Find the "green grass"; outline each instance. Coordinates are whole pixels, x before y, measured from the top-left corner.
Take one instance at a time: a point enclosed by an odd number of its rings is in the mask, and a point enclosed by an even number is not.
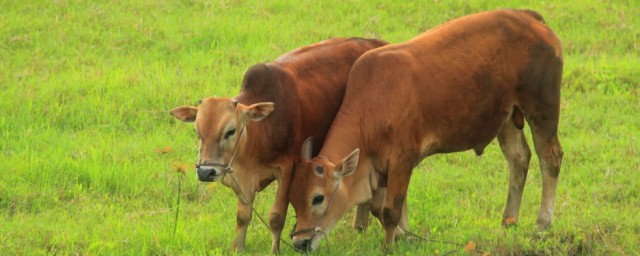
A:
[[[541,187],[537,157],[532,160],[518,229],[503,230],[499,225],[507,190],[507,165],[496,144],[491,144],[479,160],[471,152],[427,157],[415,172],[409,194],[409,219],[413,231],[434,239],[463,244],[400,241],[392,250],[395,255],[420,255],[453,252],[464,254],[463,245],[473,240],[478,246],[474,254],[553,255],[572,254],[595,255],[640,255],[640,220],[637,216],[640,205],[639,139],[640,131],[640,2],[636,1],[421,1],[208,1],[200,0],[160,1],[144,0],[122,1],[22,1],[0,0],[0,201],[0,255],[78,254],[181,255],[225,254],[233,239],[235,223],[235,195],[222,185],[198,183],[190,171],[183,181],[181,195],[177,195],[179,175],[174,164],[193,163],[197,155],[196,140],[191,127],[169,117],[168,110],[178,105],[193,104],[203,96],[235,96],[245,70],[254,63],[272,60],[286,51],[331,37],[344,36],[377,37],[393,42],[402,42],[444,21],[475,12],[503,7],[537,9],[563,40],[565,58],[560,135],[565,154],[559,185],[554,227],[543,235],[534,232]],[[320,248],[318,254],[378,254],[384,233],[376,222],[364,235],[350,230],[348,215]],[[267,254],[271,245],[269,231],[254,217],[247,242],[247,254]],[[273,185],[257,197],[257,211],[266,216],[275,192]],[[176,195],[182,197],[177,232],[173,237]],[[287,218],[286,234],[295,220],[291,209]],[[292,249],[283,244],[284,254],[295,254]]]

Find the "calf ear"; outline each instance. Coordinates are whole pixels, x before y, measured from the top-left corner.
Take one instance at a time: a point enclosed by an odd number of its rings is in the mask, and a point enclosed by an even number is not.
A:
[[[350,175],[354,173],[357,167],[359,156],[359,149],[355,149],[355,150],[342,160],[342,162],[336,169],[339,176],[340,177],[344,177]]]
[[[242,108],[242,110],[247,117],[251,120],[255,121],[259,121],[267,117],[274,109],[274,103],[270,102],[260,102],[262,103],[257,103],[249,106],[245,106],[241,104],[237,105]]]
[[[304,142],[302,145],[301,152],[301,157],[302,161],[310,161],[312,157],[313,143],[313,137],[308,137]]]
[[[196,107],[191,107],[184,106],[180,107],[177,107],[171,110],[170,113],[171,115],[180,120],[186,122],[194,122],[197,114],[198,108]]]

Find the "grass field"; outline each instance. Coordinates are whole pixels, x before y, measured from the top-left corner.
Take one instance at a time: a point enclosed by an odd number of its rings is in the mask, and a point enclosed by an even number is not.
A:
[[[235,233],[235,195],[218,183],[198,183],[190,168],[197,158],[196,138],[191,127],[169,117],[168,110],[179,105],[194,104],[204,96],[235,96],[245,70],[254,63],[272,60],[286,51],[331,37],[377,37],[392,42],[402,42],[444,21],[475,12],[500,8],[527,8],[539,11],[563,41],[565,57],[560,134],[565,153],[557,197],[554,226],[546,233],[535,233],[535,220],[540,199],[541,180],[536,156],[532,161],[518,228],[506,230],[499,227],[507,190],[507,165],[496,143],[491,144],[480,159],[470,152],[429,157],[415,170],[408,197],[411,230],[429,238],[449,242],[400,241],[391,252],[400,255],[457,254],[528,255],[640,255],[640,156],[640,1],[569,0],[565,1],[354,1],[215,1],[193,0],[164,1],[142,0],[120,1],[86,1],[78,0],[24,1],[0,0],[0,255],[78,254],[83,255],[225,255]],[[319,249],[318,254],[378,255],[384,232],[376,222],[364,235],[352,231],[348,215]],[[267,254],[271,245],[268,229],[254,217],[247,240],[246,254]],[[257,197],[257,211],[266,217],[275,189],[274,184]],[[178,196],[178,187],[182,166],[190,166]],[[181,199],[175,235],[176,197]],[[290,209],[285,236],[295,220]],[[283,253],[293,255],[295,251],[283,244]],[[463,249],[471,241],[477,246],[473,251]]]

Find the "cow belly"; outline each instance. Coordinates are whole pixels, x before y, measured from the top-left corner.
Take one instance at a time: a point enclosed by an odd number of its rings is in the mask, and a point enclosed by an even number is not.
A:
[[[460,122],[451,123],[447,122],[437,122],[428,130],[432,130],[432,133],[426,135],[423,144],[423,155],[428,155],[431,153],[447,153],[463,151],[473,149],[480,155],[486,146],[498,135],[509,116],[510,113],[505,106],[499,111],[488,111],[473,113],[459,117]]]

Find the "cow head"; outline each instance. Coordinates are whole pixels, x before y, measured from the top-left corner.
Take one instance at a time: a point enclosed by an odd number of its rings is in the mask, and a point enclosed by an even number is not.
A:
[[[200,105],[197,107],[186,106],[178,107],[170,111],[174,117],[185,122],[195,122],[195,129],[200,141],[200,146],[198,163],[196,168],[198,180],[208,182],[219,180],[225,173],[225,168],[229,163],[234,151],[235,147],[242,147],[241,142],[243,136],[239,136],[248,121],[260,121],[269,115],[274,109],[274,104],[270,102],[258,103],[248,106],[239,103],[233,99],[227,98],[207,98],[200,101]]]
[[[351,174],[356,170],[360,150],[355,150],[340,162],[335,164],[323,157],[316,157],[311,160],[312,144],[311,139],[307,139],[304,143],[302,149],[302,162],[295,168],[289,194],[289,199],[295,210],[297,222],[291,235],[294,245],[297,250],[306,252],[315,250],[323,237],[329,233],[341,217],[353,204],[345,188],[342,184],[342,178]]]

